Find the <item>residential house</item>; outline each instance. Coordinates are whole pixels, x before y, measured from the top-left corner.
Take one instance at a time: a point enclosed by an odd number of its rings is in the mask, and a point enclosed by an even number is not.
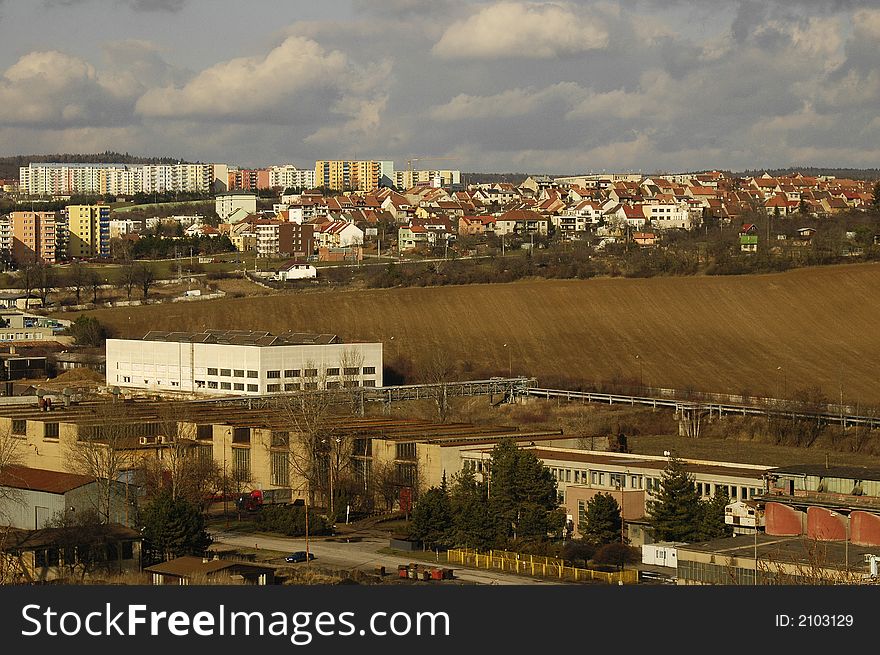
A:
[[[647,232],[636,232],[632,234],[633,242],[642,247],[652,247],[656,245],[658,241],[657,235],[655,233]]]
[[[740,248],[742,252],[755,253],[758,249],[758,229],[756,225],[752,224],[743,224],[739,235],[740,241]]]
[[[274,279],[278,281],[284,281],[304,279],[313,279],[317,277],[317,271],[316,267],[304,261],[295,259],[284,263],[278,269],[274,275]]]
[[[352,222],[341,220],[332,220],[323,223],[317,227],[315,237],[319,248],[344,248],[352,246],[361,246],[364,242],[365,232]]]
[[[512,210],[504,213],[496,219],[496,234],[500,236],[510,235],[525,236],[531,235],[546,236],[549,232],[550,219],[533,210]]]

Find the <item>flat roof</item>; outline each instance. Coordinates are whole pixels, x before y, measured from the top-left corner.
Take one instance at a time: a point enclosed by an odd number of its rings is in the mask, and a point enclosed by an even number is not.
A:
[[[331,334],[321,334],[289,331],[276,336],[268,331],[244,330],[206,330],[202,332],[178,332],[150,331],[142,339],[146,341],[174,342],[260,346],[309,345],[324,345],[341,343],[337,335]]]
[[[263,572],[274,571],[274,567],[266,566],[235,560],[212,559],[205,562],[203,558],[191,556],[183,556],[175,559],[144,568],[145,572],[182,577],[186,577],[199,574],[206,575],[233,568],[245,568]]]
[[[757,537],[757,554],[759,560],[770,560],[781,563],[822,563],[834,568],[845,563],[847,555],[851,568],[862,568],[867,567],[863,562],[865,554],[877,554],[878,546],[860,546],[849,541],[823,541],[811,539],[804,536],[776,536],[759,533]],[[679,562],[683,559],[681,553],[685,551],[711,553],[753,561],[755,557],[755,533],[750,533],[709,541],[686,544],[677,546]]]
[[[665,469],[669,459],[662,457],[653,458],[622,453],[607,453],[592,451],[583,451],[563,449],[550,449],[534,448],[533,451],[539,459],[602,465],[610,465],[633,469],[640,468]],[[687,472],[750,478],[761,480],[770,467],[758,465],[749,465],[719,462],[715,463],[682,460],[683,466]]]
[[[145,427],[149,424],[156,424],[159,431],[174,421],[200,425],[217,425],[235,428],[265,429],[295,432],[295,416],[281,405],[270,408],[262,406],[250,408],[241,404],[161,401],[74,402],[68,406],[54,403],[50,412],[41,411],[36,405],[0,405],[0,417],[25,420],[74,424],[81,428],[95,427],[111,424]],[[325,424],[327,431],[393,441],[441,444],[445,446],[490,444],[505,437],[534,441],[550,438],[560,438],[562,430],[545,430],[523,431],[513,426],[482,426],[463,423],[450,423],[442,424],[424,420],[383,417],[359,417],[336,413],[327,417]],[[133,430],[129,438],[138,446],[137,436]]]
[[[56,545],[60,538],[64,537],[65,528],[47,528],[36,530],[24,530],[10,527],[7,539],[3,545],[4,549],[30,549]],[[93,526],[83,538],[94,543],[101,543],[105,540],[127,541],[131,540],[140,541],[142,536],[138,531],[120,524],[112,523]]]
[[[14,465],[5,467],[0,474],[0,486],[26,490],[38,491],[58,494],[62,494],[95,481],[94,477],[70,473],[60,472]]]
[[[771,471],[772,474],[814,476],[830,478],[842,478],[847,479],[880,481],[880,468],[874,468],[854,466],[825,466],[821,464],[801,464],[776,468]]]

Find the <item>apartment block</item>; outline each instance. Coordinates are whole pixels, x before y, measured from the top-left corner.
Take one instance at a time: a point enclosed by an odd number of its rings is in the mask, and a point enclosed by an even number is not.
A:
[[[328,160],[316,161],[315,174],[315,186],[335,190],[371,192],[382,186],[386,186],[393,182],[394,171],[393,162],[388,161]]]
[[[259,256],[270,257],[281,255],[296,256],[307,256],[313,254],[313,234],[314,226],[309,224],[299,224],[285,221],[266,219],[251,221],[252,229],[256,236],[256,251]]]
[[[106,205],[72,205],[66,207],[64,211],[64,217],[66,225],[66,258],[75,258],[110,257],[110,207]]]
[[[7,240],[11,234],[10,251],[11,260],[17,265],[39,261],[50,263],[56,263],[56,212],[49,212],[18,211],[9,213],[9,224]]]
[[[242,209],[249,214],[255,213],[257,204],[257,196],[251,193],[242,193],[228,192],[230,193],[218,194],[215,198],[215,210],[221,221],[225,222],[237,209]]]
[[[408,189],[420,185],[427,185],[438,188],[441,187],[458,186],[461,182],[461,172],[458,170],[408,170],[406,171],[397,171],[394,175],[394,181],[396,186],[400,189]]]
[[[142,165],[82,163],[32,163],[20,169],[20,191],[27,195],[42,195],[51,196],[81,194],[106,195],[132,195],[138,193],[160,193],[168,191],[191,192],[206,192],[212,189],[224,190],[227,182],[226,164],[148,164]]]
[[[286,165],[282,166],[274,166],[269,168],[269,186],[272,188],[281,188],[282,190],[291,188],[298,189],[311,189],[315,187],[315,171],[298,168],[292,165]]]

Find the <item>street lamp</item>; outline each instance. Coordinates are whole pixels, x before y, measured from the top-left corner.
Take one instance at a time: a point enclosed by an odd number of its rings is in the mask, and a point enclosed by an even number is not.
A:
[[[503,347],[507,349],[508,354],[509,372],[509,378],[512,378],[512,352],[509,347],[509,344],[505,343],[504,342]]]
[[[831,511],[831,516],[839,517],[845,520],[845,573],[848,579],[849,575],[848,552],[848,547],[850,535],[850,531],[849,516],[846,516],[837,512]]]
[[[776,393],[777,399],[781,398],[780,393],[780,388],[779,383],[781,375],[782,377],[782,372],[783,370],[781,366],[778,366],[776,370],[777,370],[777,388]]]
[[[642,361],[639,354],[636,354],[635,357],[639,365],[639,379],[640,393],[644,393],[643,377],[642,370]]]

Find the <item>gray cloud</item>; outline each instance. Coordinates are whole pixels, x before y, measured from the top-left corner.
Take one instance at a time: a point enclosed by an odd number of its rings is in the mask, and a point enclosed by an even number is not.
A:
[[[136,11],[153,12],[178,12],[187,4],[187,0],[116,0],[118,4],[125,5]],[[94,0],[43,0],[44,5],[49,7],[58,6],[72,6],[83,5],[91,2]]]

